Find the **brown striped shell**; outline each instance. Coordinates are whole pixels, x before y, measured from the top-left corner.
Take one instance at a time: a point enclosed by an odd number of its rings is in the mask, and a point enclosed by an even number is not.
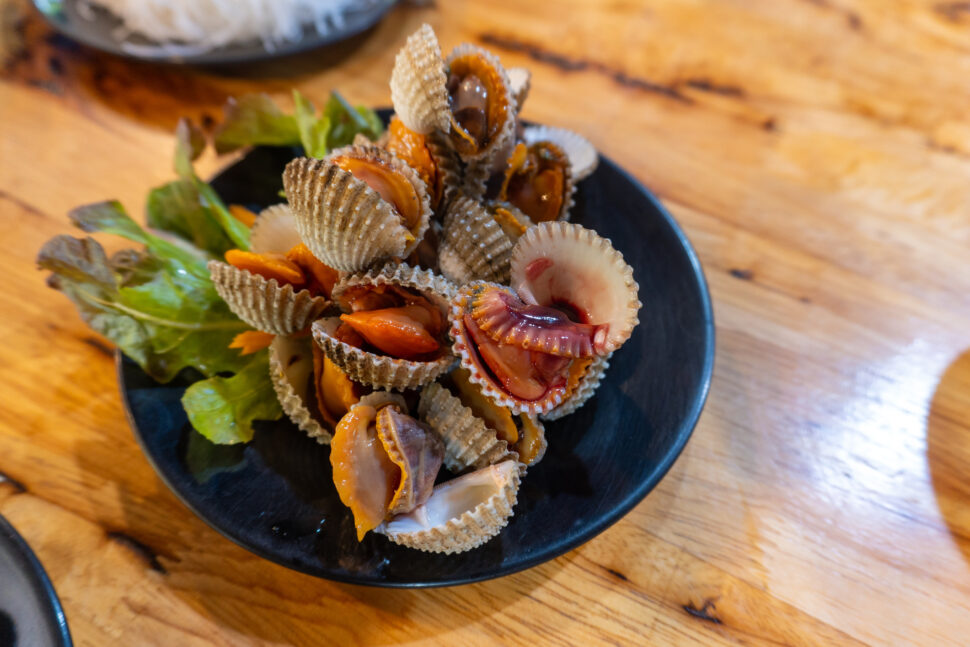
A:
[[[439,251],[439,265],[443,274],[458,286],[476,280],[483,280],[506,284],[509,279],[509,262],[513,243],[485,207],[470,198],[460,196],[453,201],[445,217]]]
[[[312,296],[308,290],[296,290],[289,284],[281,286],[276,279],[269,279],[220,261],[210,261],[208,265],[210,275],[217,292],[236,316],[254,328],[277,335],[289,335],[306,328],[324,312],[329,304],[326,298]]]

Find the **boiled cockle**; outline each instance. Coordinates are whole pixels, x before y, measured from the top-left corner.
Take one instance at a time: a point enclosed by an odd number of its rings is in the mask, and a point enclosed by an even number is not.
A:
[[[565,152],[552,142],[542,141],[530,145],[518,143],[508,158],[505,174],[498,196],[498,201],[511,203],[536,223],[562,219],[566,219],[572,204],[572,196],[575,189],[571,174],[571,162]]]
[[[426,502],[409,513],[394,516],[376,529],[395,543],[425,551],[451,554],[463,552],[481,545],[499,533],[509,523],[517,498],[520,476],[516,460],[506,460],[437,485]]]
[[[441,465],[444,451],[441,440],[418,421],[402,413],[396,404],[377,405],[361,403],[352,408],[339,422],[331,442],[331,460],[334,482],[341,501],[352,511],[359,539],[394,514],[406,514],[426,502],[432,494],[433,485]]]
[[[415,249],[429,226],[431,211],[428,189],[418,173],[391,152],[374,146],[351,146],[335,150],[324,160],[297,158],[288,164],[283,176],[284,186],[301,239],[316,257],[340,271],[360,271],[377,262],[394,257],[403,258]]]
[[[392,117],[387,131],[388,137],[384,147],[409,164],[420,176],[427,186],[432,210],[436,211],[448,204],[450,198],[458,186],[461,172],[457,158],[438,133],[421,134],[407,128],[401,119]]]
[[[208,266],[215,288],[233,312],[244,321],[259,330],[279,335],[291,334],[306,328],[323,313],[329,304],[330,292],[337,278],[337,272],[320,261],[299,240],[292,248],[273,248],[273,243],[290,243],[294,239],[284,233],[285,223],[269,236],[265,235],[267,229],[263,229],[261,252],[236,250],[229,250],[225,256],[226,262],[211,261]],[[257,224],[265,217],[273,220],[277,215],[259,216]]]
[[[511,278],[514,290],[482,282],[468,284],[461,289],[452,304],[451,318],[454,347],[463,367],[486,396],[517,413],[545,414],[567,402],[591,376],[588,370],[596,358],[610,354],[628,338],[637,322],[639,303],[631,269],[606,240],[579,226],[561,222],[540,224],[526,232],[513,249]]]
[[[454,360],[446,342],[447,310],[454,288],[449,281],[430,272],[401,264],[346,277],[334,288],[333,297],[344,312],[340,317],[319,319],[312,327],[314,338],[331,360],[354,380],[377,388],[398,389],[417,388],[433,380],[452,367]]]

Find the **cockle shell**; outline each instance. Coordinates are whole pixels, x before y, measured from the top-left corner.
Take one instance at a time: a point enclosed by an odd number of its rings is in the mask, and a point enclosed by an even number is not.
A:
[[[584,137],[570,130],[549,126],[540,125],[526,127],[523,132],[523,140],[530,145],[542,141],[550,141],[560,147],[570,159],[572,175],[575,182],[583,180],[595,171],[598,164],[598,155],[595,147]]]
[[[530,229],[518,240],[512,252],[511,265],[511,284],[516,293],[526,302],[540,305],[550,305],[560,302],[572,304],[579,312],[584,312],[591,324],[607,324],[609,328],[601,355],[613,352],[627,340],[638,323],[638,312],[641,304],[638,298],[638,286],[633,277],[633,271],[609,240],[580,225],[562,222],[544,222]]]
[[[553,156],[562,162],[563,176],[563,200],[558,214],[555,219],[569,221],[571,210],[575,203],[576,181],[572,169],[572,162],[567,153],[556,142],[542,140],[531,143],[527,143],[528,151],[537,148],[545,148],[548,155]],[[499,195],[500,200],[507,200],[507,196]]]
[[[306,328],[325,311],[329,303],[325,297],[313,296],[306,290],[296,291],[290,284],[280,286],[276,279],[269,279],[220,261],[209,261],[208,268],[214,285],[219,295],[239,318],[256,329],[278,335],[289,335]]]
[[[548,421],[557,420],[578,410],[593,396],[600,385],[608,367],[612,353],[606,356],[596,357],[586,370],[576,386],[560,405],[540,417]]]
[[[515,101],[516,112],[520,112],[529,92],[531,85],[531,73],[528,68],[520,67],[512,67],[506,69],[510,90]]]
[[[377,433],[391,461],[401,469],[401,481],[388,505],[388,514],[392,515],[410,512],[423,503],[431,496],[433,487],[444,456],[444,444],[438,435],[414,419],[398,410],[395,405],[381,407],[376,416]]]
[[[279,204],[268,207],[259,213],[250,231],[250,248],[252,252],[263,254],[268,253],[285,253],[302,242],[296,228],[295,217],[289,204]]]
[[[346,272],[358,271],[384,259],[407,256],[418,245],[428,226],[431,214],[429,197],[426,186],[413,169],[390,152],[376,147],[351,146],[333,151],[325,160],[298,158],[288,164],[283,175],[284,188],[295,216],[296,226],[302,240],[316,257],[332,268]],[[402,175],[414,187],[420,202],[421,213],[417,226],[409,231],[394,207],[377,192],[332,161],[335,157],[348,157],[374,161]]]
[[[378,388],[401,390],[420,387],[432,381],[454,365],[454,357],[446,352],[435,361],[416,361],[394,358],[365,351],[340,341],[333,336],[340,323],[339,317],[332,317],[319,320],[312,325],[313,337],[331,360],[353,380]],[[455,289],[451,282],[429,271],[402,264],[388,264],[383,268],[345,277],[334,286],[333,300],[339,304],[344,293],[352,286],[392,284],[416,290],[426,297],[446,314]]]
[[[272,384],[284,412],[302,431],[322,444],[329,444],[332,437],[331,431],[323,426],[313,415],[307,405],[309,401],[309,392],[313,385],[313,360],[311,347],[312,341],[308,338],[297,338],[277,336],[269,347],[269,367]]]
[[[446,132],[450,129],[450,104],[447,89],[447,75],[439,44],[432,28],[424,23],[415,33],[408,37],[405,45],[397,54],[390,82],[392,104],[395,111],[409,129],[425,135],[435,130]]]
[[[448,144],[441,133],[435,132],[428,136],[426,144],[436,164],[438,173],[442,175],[443,189],[443,194],[437,209],[437,214],[443,214],[458,190],[461,183],[462,172],[460,161],[456,153]]]
[[[491,429],[455,396],[439,383],[435,382],[424,387],[418,406],[419,417],[438,433],[444,442],[445,449],[444,462],[448,470],[457,473],[470,469],[479,469],[510,458],[517,460],[517,455],[510,450],[506,442],[498,438],[496,432]]]
[[[475,280],[483,280],[506,284],[509,279],[509,261],[513,243],[495,220],[482,205],[467,197],[461,196],[454,200],[445,217],[439,253],[439,265],[443,274],[459,286]]]
[[[376,532],[384,534],[394,543],[429,552],[452,554],[466,551],[480,546],[499,533],[508,523],[516,503],[520,477],[517,461],[507,460],[442,483],[435,487],[428,501],[408,514],[395,516],[377,528]]]

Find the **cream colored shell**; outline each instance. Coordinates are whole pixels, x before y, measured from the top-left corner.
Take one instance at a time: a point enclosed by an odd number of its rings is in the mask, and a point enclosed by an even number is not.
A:
[[[396,113],[410,130],[426,135],[435,130],[448,132],[450,121],[450,109],[447,88],[447,77],[441,50],[433,30],[428,24],[424,24],[408,38],[405,45],[396,56],[390,82],[392,104]]]
[[[269,347],[269,363],[270,375],[274,390],[284,412],[302,431],[322,444],[329,444],[332,437],[331,431],[322,425],[311,413],[307,406],[309,391],[313,386],[313,360],[310,340],[277,336]]]
[[[379,526],[376,532],[384,534],[394,543],[429,552],[450,554],[464,552],[482,545],[501,531],[513,515],[520,479],[518,465],[515,461],[507,460],[442,483],[435,487],[430,499],[408,515],[399,515]],[[473,507],[466,504],[470,491],[479,497]]]
[[[595,171],[598,164],[598,155],[596,149],[589,140],[575,132],[566,129],[542,125],[526,127],[523,132],[523,138],[528,145],[543,141],[550,141],[560,147],[570,159],[572,175],[575,182],[583,180]]]
[[[313,297],[308,290],[297,291],[290,285],[280,286],[278,282],[219,261],[209,261],[208,268],[214,285],[219,295],[239,318],[256,329],[278,335],[288,335],[304,329],[325,311],[329,303],[324,297]]]
[[[303,241],[314,255],[325,264],[340,271],[357,272],[385,259],[407,256],[418,245],[430,222],[430,200],[425,184],[409,166],[390,152],[376,147],[351,146],[333,151],[327,159],[298,158],[288,163],[283,176],[284,187],[295,216],[296,227]],[[331,159],[339,156],[378,160],[404,175],[416,190],[421,206],[420,222],[414,231],[409,231],[393,206],[365,183],[335,164]]]
[[[255,253],[285,253],[302,242],[296,229],[295,216],[288,204],[277,204],[269,207],[260,212],[253,225],[250,232],[250,250]]]
[[[506,441],[499,439],[495,431],[491,429],[455,396],[439,383],[435,382],[426,386],[422,391],[418,407],[419,417],[438,433],[445,445],[445,465],[451,471],[457,473],[470,469],[479,469],[507,459],[517,460],[517,455],[509,449]]]
[[[627,340],[638,323],[638,312],[641,304],[638,298],[638,286],[633,276],[633,271],[609,240],[580,225],[562,222],[545,222],[529,229],[516,243],[511,257],[511,286],[524,301],[548,306],[557,299],[572,303],[588,314],[591,324],[610,324],[603,354],[613,352]],[[525,270],[537,259],[549,260],[549,264],[538,276]]]
[[[509,80],[510,90],[515,101],[516,112],[520,112],[529,92],[531,85],[531,73],[528,68],[520,67],[513,67],[505,69]]]
[[[443,274],[459,286],[474,280],[483,280],[506,284],[509,280],[510,257],[513,244],[501,227],[484,207],[470,198],[460,196],[454,200],[445,217],[439,251],[439,265]]]

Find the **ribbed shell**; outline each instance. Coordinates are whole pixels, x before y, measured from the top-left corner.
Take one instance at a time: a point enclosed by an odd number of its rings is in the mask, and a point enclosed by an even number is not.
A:
[[[280,286],[278,282],[219,261],[209,261],[208,268],[216,290],[235,315],[251,326],[259,330],[279,335],[288,335],[306,328],[325,311],[329,303],[324,297],[313,297],[308,290],[295,291],[291,285]]]
[[[483,280],[507,284],[509,280],[510,257],[513,243],[486,209],[474,200],[461,196],[454,200],[445,217],[439,253],[439,265],[443,274],[459,286],[475,280]]]
[[[295,216],[288,204],[277,204],[269,207],[260,212],[251,229],[250,236],[250,248],[253,253],[285,253],[302,242],[296,229]]]
[[[559,419],[574,412],[583,406],[595,393],[602,381],[609,366],[610,355],[595,358],[581,378],[574,391],[556,408],[541,416],[543,420],[551,421]]]
[[[454,363],[454,357],[447,353],[435,361],[423,362],[399,359],[367,352],[339,341],[332,336],[341,322],[337,316],[317,320],[312,326],[313,337],[332,361],[353,380],[373,387],[401,391],[420,387],[435,380],[442,374],[451,369]]]
[[[549,141],[554,143],[562,149],[570,159],[572,175],[575,183],[584,179],[594,172],[598,164],[598,155],[594,146],[584,137],[570,130],[550,126],[540,125],[526,127],[523,132],[523,138],[528,145],[543,141]]]
[[[498,438],[496,432],[485,425],[483,421],[475,416],[470,408],[464,406],[461,401],[440,384],[436,382],[426,386],[422,392],[418,407],[419,417],[438,433],[444,442],[445,448],[444,462],[447,468],[454,473],[459,473],[469,469],[479,469],[510,458],[517,460],[517,455],[510,450],[506,442]]]
[[[511,286],[527,302],[548,305],[559,299],[569,302],[588,313],[591,324],[610,324],[604,354],[615,351],[628,339],[638,322],[637,314],[641,305],[638,296],[638,286],[633,277],[633,271],[609,240],[579,225],[562,222],[545,222],[529,229],[517,242],[512,252],[511,267]],[[551,261],[551,265],[536,276],[530,276],[525,270],[533,261],[541,258]],[[591,281],[599,287],[594,292],[587,289]]]
[[[313,416],[307,406],[308,390],[313,384],[313,362],[309,339],[297,339],[279,336],[271,344],[269,350],[269,359],[270,375],[273,386],[284,413],[303,431],[322,444],[329,444],[332,437],[331,431],[320,424]],[[295,355],[298,359],[292,362]]]
[[[504,461],[437,485],[431,497],[446,495],[449,489],[492,480],[497,491],[471,509],[467,510],[443,523],[418,530],[403,530],[415,526],[413,519],[421,517],[427,503],[408,515],[409,523],[403,524],[395,518],[383,524],[376,531],[386,535],[394,543],[429,552],[452,554],[467,551],[482,545],[501,531],[513,515],[520,479],[517,463],[513,461]]]
[[[427,137],[426,144],[436,165],[438,173],[443,176],[443,193],[437,209],[437,214],[443,214],[461,185],[462,172],[460,160],[456,153],[450,146],[442,134],[438,132],[434,132]]]
[[[424,503],[431,494],[444,454],[443,442],[437,434],[393,406],[385,406],[377,413],[376,422],[377,433],[390,460],[401,469],[401,480],[388,507],[388,515],[411,512],[415,508]]]
[[[506,70],[508,79],[510,84],[510,90],[515,101],[516,112],[520,112],[529,92],[531,85],[531,73],[528,68],[520,67],[511,67]]]
[[[412,267],[403,263],[389,263],[380,268],[375,268],[366,272],[345,276],[332,289],[332,298],[336,303],[341,304],[343,295],[349,287],[364,285],[395,285],[416,290],[438,306],[446,317],[450,306],[450,302],[456,291],[456,286],[446,278],[426,269]]]
[[[447,132],[450,126],[450,109],[447,88],[447,77],[441,50],[433,30],[428,24],[424,24],[408,38],[405,45],[397,54],[390,82],[392,104],[395,111],[409,129],[425,135],[435,130]]]
[[[296,227],[302,240],[316,257],[334,269],[347,272],[358,271],[385,259],[406,256],[416,247],[431,221],[430,199],[425,184],[409,166],[390,152],[376,147],[351,147],[336,150],[326,159],[297,158],[287,165],[283,177],[286,194],[296,217]],[[418,227],[414,232],[409,232],[394,208],[365,183],[337,166],[331,159],[338,156],[380,160],[405,176],[414,187],[420,200],[422,210]]]

